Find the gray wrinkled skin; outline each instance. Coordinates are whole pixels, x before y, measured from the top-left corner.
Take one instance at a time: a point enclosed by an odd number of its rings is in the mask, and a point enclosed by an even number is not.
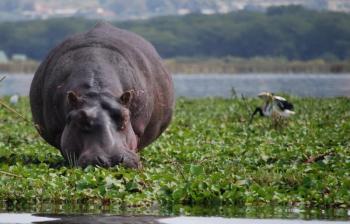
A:
[[[150,43],[135,34],[114,27],[106,23],[100,23],[88,32],[72,36],[52,50],[37,70],[31,85],[30,94],[30,100],[33,119],[40,134],[48,143],[59,149],[67,161],[74,165],[85,167],[89,165],[96,165],[106,167],[122,164],[128,167],[137,168],[141,166],[137,152],[155,140],[166,128],[171,120],[174,103],[173,85],[170,74],[165,69],[157,53]]]

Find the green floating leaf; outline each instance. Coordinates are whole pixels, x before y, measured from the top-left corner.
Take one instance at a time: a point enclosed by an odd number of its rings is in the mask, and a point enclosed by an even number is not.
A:
[[[200,165],[191,165],[190,168],[190,173],[193,175],[198,176],[204,174],[204,168]]]
[[[126,184],[126,190],[130,192],[134,191],[138,191],[139,190],[137,182],[136,182],[133,180],[129,182]]]

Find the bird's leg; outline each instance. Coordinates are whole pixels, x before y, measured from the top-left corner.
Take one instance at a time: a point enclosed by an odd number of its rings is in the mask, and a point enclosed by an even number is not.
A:
[[[260,107],[256,107],[255,111],[253,112],[250,118],[249,124],[251,124],[252,121],[255,115],[255,114],[259,112],[260,116],[264,116],[264,115],[261,108]]]

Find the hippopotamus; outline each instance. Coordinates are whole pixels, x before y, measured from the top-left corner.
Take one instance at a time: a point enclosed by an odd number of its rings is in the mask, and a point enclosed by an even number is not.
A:
[[[54,48],[42,62],[35,73],[30,89],[30,101],[32,116],[39,133],[48,143],[59,149],[64,158],[72,165],[83,167],[90,165],[95,165],[103,167],[111,167],[119,164],[132,168],[141,168],[138,152],[158,138],[167,127],[171,121],[174,105],[174,95],[172,79],[155,49],[150,43],[138,35],[126,30],[117,28],[105,22],[101,22],[89,31],[71,36]]]

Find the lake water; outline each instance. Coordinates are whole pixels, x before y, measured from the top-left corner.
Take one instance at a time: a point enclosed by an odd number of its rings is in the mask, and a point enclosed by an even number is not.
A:
[[[200,75],[202,74],[192,75],[178,74],[173,76],[176,95],[177,97],[181,96],[194,98],[203,97],[230,97],[233,95],[242,95],[250,97],[255,96],[260,92],[264,91],[268,91],[276,93],[284,93],[297,96],[308,97],[323,97],[350,96],[350,74],[288,74],[237,74],[233,75],[227,74],[210,74]],[[9,75],[0,85],[0,95],[10,95],[17,93],[24,95],[28,95],[31,82],[33,75]]]
[[[99,216],[87,215],[81,216],[77,215],[69,216],[59,216],[55,215],[49,216],[26,214],[27,213],[17,214],[12,214],[0,213],[0,224],[28,224],[32,223],[53,224],[76,224],[80,223],[89,224],[97,224],[95,223],[104,224],[253,224],[321,224],[325,223],[336,224],[342,224],[349,223],[349,221],[313,220],[287,219],[261,219],[239,218],[210,217],[181,216],[177,217],[167,217],[145,216],[107,216],[109,215]]]
[[[341,224],[350,223],[350,211],[344,208],[314,209],[310,208],[306,209],[301,209],[290,207],[256,206],[217,206],[213,207],[195,206],[175,206],[163,208],[157,206],[148,209],[128,208],[121,209],[117,208],[96,207],[92,205],[74,207],[67,205],[60,205],[44,204],[31,208],[9,207],[0,209],[0,224],[7,224],[12,223],[23,224],[34,223],[57,224],[76,224],[80,223],[93,224],[97,223],[102,224],[246,224],[250,223],[257,224],[266,224],[270,223],[283,224],[312,224],[321,223]],[[19,211],[28,211],[28,213],[22,213]],[[30,213],[33,208],[34,214]],[[5,213],[10,211],[14,211],[11,213]]]

